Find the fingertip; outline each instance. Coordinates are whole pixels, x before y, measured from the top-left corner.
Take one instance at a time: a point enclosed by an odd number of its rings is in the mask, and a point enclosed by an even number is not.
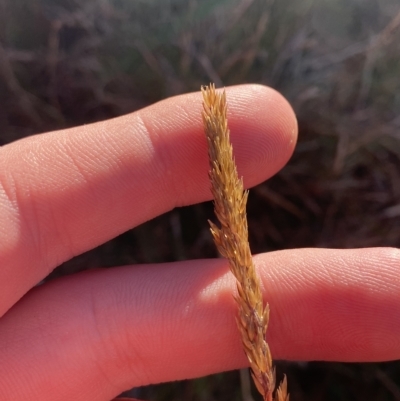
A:
[[[400,259],[400,250],[393,248],[330,249],[313,249],[309,248],[275,252],[257,255],[255,259],[256,264],[261,270],[261,276],[268,291],[268,300],[271,308],[274,312],[274,323],[269,330],[269,334],[274,340],[271,348],[274,354],[284,359],[299,359],[338,360],[338,354],[343,362],[367,362],[391,360],[399,357],[400,345],[397,333],[400,326],[397,297],[400,285],[398,270]],[[385,338],[384,342],[379,340]]]
[[[284,96],[272,88],[258,84],[250,84],[231,87],[228,91],[228,115],[235,155],[239,168],[239,174],[243,175],[246,186],[251,187],[269,178],[281,169],[288,161],[293,153],[297,141],[298,129],[296,116],[291,106]]]
[[[260,84],[246,84],[226,88],[228,115],[228,126],[230,130],[234,155],[239,174],[243,179],[246,187],[251,187],[260,183],[274,175],[287,163],[293,152],[297,138],[297,122],[293,109],[285,98],[276,90]],[[175,206],[181,206],[203,201],[211,198],[210,185],[207,172],[209,167],[204,130],[201,117],[202,101],[200,91],[166,100],[140,112],[161,158],[164,162],[165,170],[169,174],[165,174]],[[163,129],[159,125],[158,121],[162,121]],[[158,115],[158,120],[153,118]]]

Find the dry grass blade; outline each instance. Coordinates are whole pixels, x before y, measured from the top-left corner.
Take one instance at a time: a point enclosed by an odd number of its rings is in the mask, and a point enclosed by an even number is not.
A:
[[[268,303],[264,308],[259,278],[256,274],[248,241],[248,227],[246,213],[246,207],[248,192],[244,191],[242,179],[239,179],[234,158],[227,121],[227,110],[226,93],[217,93],[213,84],[208,87],[202,88],[203,98],[203,111],[202,115],[208,146],[210,169],[209,173],[214,201],[215,213],[221,224],[220,228],[210,222],[212,235],[220,253],[228,259],[231,270],[237,281],[237,288],[238,292],[235,298],[238,308],[237,324],[241,335],[243,347],[250,364],[255,385],[266,401],[272,401],[275,384],[275,374],[268,344],[265,340],[269,317],[269,310]],[[276,394],[276,401],[288,401],[286,381],[285,379]]]

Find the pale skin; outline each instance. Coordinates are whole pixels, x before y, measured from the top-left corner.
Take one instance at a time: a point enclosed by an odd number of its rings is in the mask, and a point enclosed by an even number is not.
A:
[[[197,203],[211,198],[206,145],[201,119],[201,94],[197,93],[172,98],[132,114],[100,123],[31,137],[0,148],[0,371],[0,393],[3,400],[76,401],[109,401],[126,389],[147,384],[196,377],[245,366],[246,362],[235,323],[234,281],[224,260],[199,260],[157,265],[140,265],[96,270],[66,277],[35,287],[57,265],[175,207]],[[258,255],[254,258],[271,311],[268,338],[273,357],[296,360],[384,361],[400,358],[400,296],[400,251],[389,248],[371,248],[356,250],[300,249]],[[276,92],[263,86],[248,85],[227,88],[231,136],[239,172],[248,188],[269,178],[285,165],[294,150],[297,134],[296,120],[290,105]]]

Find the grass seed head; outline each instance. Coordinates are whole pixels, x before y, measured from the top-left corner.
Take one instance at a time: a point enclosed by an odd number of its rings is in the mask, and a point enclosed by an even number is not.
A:
[[[235,298],[238,308],[237,324],[241,337],[244,351],[248,359],[256,387],[266,401],[272,401],[275,384],[275,377],[270,350],[265,338],[269,319],[269,306],[263,304],[260,282],[255,270],[248,240],[248,227],[246,213],[246,207],[248,192],[244,190],[243,181],[238,175],[231,144],[227,118],[227,109],[226,92],[217,92],[214,85],[210,83],[210,87],[202,87],[203,101],[203,110],[202,115],[205,133],[207,139],[210,168],[209,174],[214,202],[215,213],[220,223],[220,227],[210,221],[211,230],[215,243],[221,255],[228,259],[230,268],[237,281],[237,294]],[[275,394],[275,401],[288,401],[286,377]]]

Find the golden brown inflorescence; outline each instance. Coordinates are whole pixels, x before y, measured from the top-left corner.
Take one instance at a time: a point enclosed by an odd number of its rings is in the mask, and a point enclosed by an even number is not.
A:
[[[214,202],[215,213],[221,225],[220,229],[210,221],[211,231],[216,245],[221,255],[228,259],[231,271],[237,280],[237,293],[235,300],[238,306],[237,324],[239,329],[244,350],[250,364],[255,385],[266,401],[272,401],[275,384],[275,374],[269,347],[266,341],[266,334],[269,318],[269,307],[267,303],[264,308],[260,285],[260,281],[255,270],[248,240],[248,227],[246,213],[246,207],[248,192],[244,191],[242,179],[239,179],[230,141],[230,134],[227,122],[227,104],[225,91],[218,93],[212,83],[209,87],[202,88],[203,100],[203,111],[202,115],[205,132],[208,144],[208,151],[210,166],[209,174]],[[275,401],[288,401],[286,378],[275,394]]]

